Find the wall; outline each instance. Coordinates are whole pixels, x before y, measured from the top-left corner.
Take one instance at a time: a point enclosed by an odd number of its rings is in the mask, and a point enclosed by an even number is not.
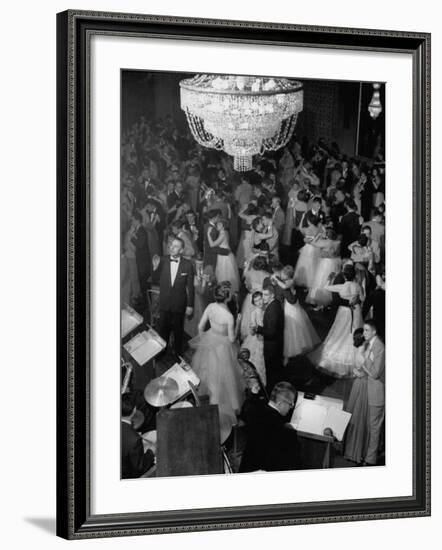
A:
[[[47,550],[66,548],[135,549],[150,546],[160,549],[252,548],[256,549],[283,548],[325,548],[332,550],[354,547],[358,550],[437,548],[442,537],[442,490],[441,483],[442,445],[442,401],[439,396],[442,385],[442,354],[439,342],[442,331],[442,217],[438,215],[442,201],[442,170],[438,155],[442,149],[442,123],[440,100],[442,96],[442,34],[437,0],[404,1],[400,4],[374,0],[368,5],[358,5],[352,0],[318,0],[314,3],[297,3],[275,0],[271,3],[231,0],[220,2],[165,0],[153,2],[138,0],[84,0],[37,3],[26,0],[18,5],[10,2],[3,6],[1,103],[2,109],[2,199],[1,203],[2,267],[1,271],[3,348],[2,435],[3,448],[1,453],[2,541],[4,549],[43,548]],[[428,518],[290,527],[86,541],[70,543],[54,537],[55,497],[55,94],[55,13],[71,7],[89,10],[144,12],[173,15],[246,19],[335,26],[344,26],[432,32],[433,148],[435,161],[433,165],[433,290],[433,516]]]

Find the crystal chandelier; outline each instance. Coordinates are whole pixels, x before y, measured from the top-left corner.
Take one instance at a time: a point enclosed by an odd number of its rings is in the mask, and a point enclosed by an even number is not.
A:
[[[204,147],[222,150],[234,157],[234,170],[239,171],[247,171],[252,169],[252,155],[262,154],[266,151],[274,151],[284,146],[292,137],[298,114],[303,108],[303,91],[301,82],[280,78],[203,74],[180,81],[181,95],[181,107],[186,114],[189,126],[196,141]]]
[[[380,84],[378,83],[374,83],[373,85],[373,89],[374,89],[372,98],[368,108],[370,115],[373,119],[376,119],[382,111],[382,105],[380,99],[380,94],[379,90],[380,88]]]

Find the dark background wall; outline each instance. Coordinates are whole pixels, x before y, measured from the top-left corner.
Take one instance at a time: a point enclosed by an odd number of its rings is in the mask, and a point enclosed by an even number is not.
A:
[[[371,98],[372,90],[371,84],[361,84],[357,82],[304,80],[304,108],[299,116],[295,132],[301,141],[305,135],[311,143],[322,137],[328,142],[336,141],[343,152],[349,155],[359,154],[370,157],[373,147],[374,136],[384,129],[384,112],[377,121],[372,121],[367,110]],[[191,78],[193,74],[179,73],[133,71],[122,71],[122,127],[123,131],[141,116],[152,118],[163,118],[170,114],[179,126],[187,124],[184,114],[180,107],[180,95],[179,82],[184,78]],[[381,97],[385,112],[385,99],[382,87]],[[359,118],[359,104],[361,104],[361,115]],[[357,140],[359,122],[360,134]]]

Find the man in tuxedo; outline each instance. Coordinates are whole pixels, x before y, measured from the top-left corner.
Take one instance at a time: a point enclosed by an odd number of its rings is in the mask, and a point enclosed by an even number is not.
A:
[[[263,336],[264,344],[264,355],[267,383],[267,388],[271,389],[277,381],[279,381],[282,373],[283,359],[284,321],[284,315],[281,303],[275,299],[275,290],[273,285],[266,285],[263,290],[263,300],[265,307],[263,322],[263,326],[256,326],[253,331]]]
[[[369,440],[364,462],[364,465],[376,465],[377,462],[380,438],[385,416],[385,346],[377,335],[377,330],[375,324],[372,320],[365,321],[363,330],[365,340],[364,349],[364,355],[365,359],[362,367],[368,377],[367,384],[367,388],[369,415],[368,421],[369,425]]]
[[[319,196],[315,196],[311,202],[311,207],[303,218],[302,227],[308,227],[308,212],[319,219],[319,223],[324,224],[326,219],[325,214],[321,207],[322,205],[322,198]]]
[[[126,393],[121,396],[121,412],[122,416],[121,421],[121,475],[122,479],[138,478],[155,464],[155,457],[152,449],[144,450],[142,439],[132,426],[132,419],[136,411],[132,394]]]
[[[223,255],[228,255],[231,250],[224,248],[211,246],[208,237],[210,233],[211,240],[216,240],[219,236],[219,232],[216,225],[220,218],[221,212],[217,209],[213,209],[208,212],[208,221],[204,227],[203,254],[203,261],[204,267],[211,265],[215,271],[215,269],[218,254]]]
[[[340,223],[340,233],[342,234],[341,253],[343,257],[350,257],[350,251],[347,247],[360,237],[360,216],[356,213],[357,206],[353,199],[348,199],[345,201],[345,205],[347,212],[342,217]]]
[[[171,333],[173,333],[175,353],[179,355],[182,354],[184,325],[184,316],[192,316],[194,301],[194,269],[191,261],[182,257],[184,246],[183,240],[176,236],[170,243],[170,254],[161,258],[155,256],[154,262],[153,282],[159,283],[160,288],[159,301],[159,321],[158,332],[167,343]]]
[[[289,424],[290,415],[296,403],[297,397],[297,390],[289,382],[280,382],[274,386],[268,403],[253,395],[247,403],[247,407],[243,407],[243,415],[247,439],[240,466],[239,472],[249,472],[258,470],[273,471],[284,471],[297,469],[300,463],[299,456],[299,449],[296,430]]]

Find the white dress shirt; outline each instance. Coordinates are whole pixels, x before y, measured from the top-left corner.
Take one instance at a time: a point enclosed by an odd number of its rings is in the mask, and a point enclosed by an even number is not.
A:
[[[170,261],[170,268],[171,282],[171,286],[173,286],[175,281],[179,266],[179,258],[178,261],[173,261],[171,258]]]

